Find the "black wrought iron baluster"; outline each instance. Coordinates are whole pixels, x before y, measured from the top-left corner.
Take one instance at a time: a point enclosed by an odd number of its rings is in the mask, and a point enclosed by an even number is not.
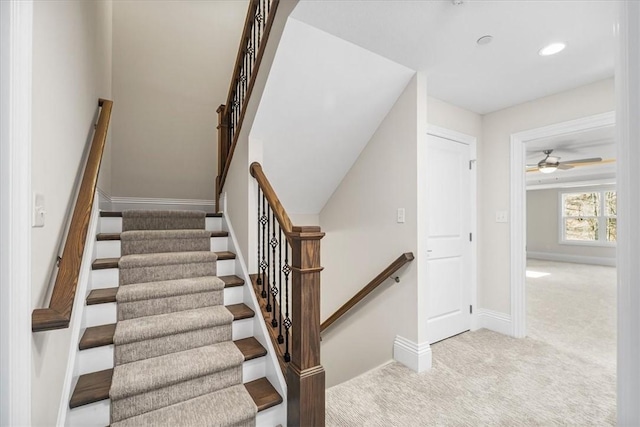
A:
[[[262,237],[261,241],[262,251],[262,256],[260,264],[261,272],[261,279],[262,289],[261,294],[262,298],[267,298],[266,285],[266,276],[265,271],[268,265],[265,259],[265,228],[268,221],[265,210],[265,197],[263,193],[262,202],[262,210],[261,214],[260,221],[262,225]]]
[[[271,288],[270,290],[273,308],[271,325],[275,328],[278,324],[276,317],[277,316],[275,308],[276,308],[276,298],[278,291],[276,284],[276,248],[278,245],[278,241],[276,238],[276,227],[277,221],[276,221],[274,212],[272,210],[271,217],[273,226],[272,229],[272,234],[271,238],[270,243],[272,250],[272,256],[271,261],[272,269]]]
[[[271,212],[271,206],[267,203],[267,244],[270,245],[271,223],[270,217],[269,213]],[[270,292],[265,296],[267,300],[266,303],[267,303],[265,308],[267,312],[271,312],[272,310],[270,295]],[[269,251],[269,247],[267,247],[267,275],[269,275],[269,270],[268,268],[271,264],[271,252]],[[270,291],[270,284],[269,286],[270,281],[267,276],[267,291]]]
[[[279,320],[278,324],[279,326],[278,343],[281,344],[285,341],[282,333],[282,314],[283,310],[282,301],[282,282],[283,284],[282,275],[282,271],[283,267],[282,260],[282,246],[287,244],[286,241],[283,241],[283,236],[282,229],[283,228],[279,227],[279,245],[278,250],[279,254],[278,256],[279,276],[278,285],[279,289],[278,298],[278,303],[279,307],[278,314]]]
[[[288,254],[289,250],[289,246],[287,243],[285,246],[285,262],[283,267],[283,271],[285,278],[285,318],[284,322],[285,330],[285,349],[284,358],[285,362],[290,362],[291,358],[289,351],[289,331],[292,325],[292,322],[289,315],[289,275],[291,271]]]
[[[257,252],[258,272],[256,282],[259,287],[262,283],[262,279],[260,273],[261,250],[260,233],[261,217],[260,210],[261,190],[258,185],[257,194],[257,233],[256,237],[257,243]]]

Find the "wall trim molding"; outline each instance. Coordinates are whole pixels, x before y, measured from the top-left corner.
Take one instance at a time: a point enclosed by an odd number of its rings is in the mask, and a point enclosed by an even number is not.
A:
[[[72,386],[74,378],[76,378],[76,362],[78,358],[78,343],[80,339],[80,333],[83,328],[83,320],[86,307],[85,300],[88,285],[91,275],[91,265],[93,260],[94,248],[96,244],[96,235],[98,230],[99,216],[99,207],[94,203],[86,239],[86,244],[81,263],[80,272],[70,325],[71,336],[67,362],[58,412],[57,425],[62,426],[67,425],[66,421],[69,413],[69,402],[72,392]]]
[[[394,341],[393,348],[393,357],[397,362],[401,363],[416,372],[423,372],[432,368],[432,352],[430,344],[426,342],[419,344],[398,335],[397,335]]]
[[[178,208],[188,210],[203,210],[207,212],[215,212],[215,201],[203,199],[185,199],[163,198],[120,197],[118,196],[109,196],[112,209],[116,210],[139,209],[174,209]]]
[[[583,264],[596,265],[609,266],[616,267],[616,259],[612,258],[588,256],[547,252],[527,251],[527,258],[542,260]]]
[[[506,314],[486,309],[478,309],[478,320],[479,328],[483,328],[509,336],[514,336],[513,326],[511,316]]]
[[[513,324],[513,335],[517,338],[522,338],[526,336],[526,301],[525,282],[526,260],[526,181],[524,164],[526,164],[526,142],[536,139],[572,133],[580,131],[614,125],[616,121],[615,111],[594,115],[515,133],[511,135],[510,150],[510,246],[511,319]]]
[[[32,392],[32,347],[31,314],[32,309],[31,292],[31,157],[32,141],[31,137],[32,81],[32,58],[33,0],[10,0],[0,2],[0,116],[0,372],[0,425],[31,425]]]
[[[619,203],[617,213],[618,223],[617,260],[618,299],[617,304],[618,325],[617,334],[618,339],[617,356],[617,423],[621,426],[640,426],[640,371],[639,367],[640,341],[640,264],[640,225],[637,220],[638,212],[640,208],[640,170],[637,166],[640,161],[640,124],[637,119],[640,112],[640,3],[633,1],[617,2],[618,13],[615,28],[617,42],[616,55],[615,87],[616,93],[616,110],[619,119],[616,128],[617,154],[617,189]]]

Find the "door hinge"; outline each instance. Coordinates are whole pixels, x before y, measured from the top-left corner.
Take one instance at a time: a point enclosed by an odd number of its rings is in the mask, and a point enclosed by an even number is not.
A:
[[[473,312],[473,309],[471,304],[470,306],[470,314],[474,313]]]
[[[472,233],[469,233],[469,241],[472,242],[473,241],[472,238]]]

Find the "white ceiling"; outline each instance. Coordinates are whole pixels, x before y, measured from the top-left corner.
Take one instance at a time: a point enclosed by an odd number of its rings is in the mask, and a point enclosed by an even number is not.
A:
[[[412,69],[429,72],[429,95],[481,114],[491,112],[612,76],[614,72],[614,43],[613,28],[615,13],[615,1],[498,1],[466,0],[456,7],[451,1],[404,0],[350,1],[319,1],[301,0],[291,16]],[[537,53],[541,47],[557,40],[568,44],[564,52],[551,57],[540,57]],[[478,47],[475,40],[487,34],[494,36],[492,44]]]
[[[607,126],[590,130],[529,141],[526,145],[526,158],[527,164],[536,164],[545,157],[542,150],[553,149],[552,155],[560,157],[560,161],[567,161],[587,158],[600,157],[605,160],[616,159],[615,130],[614,126]],[[574,184],[585,181],[593,182],[598,181],[615,182],[615,163],[604,163],[593,165],[575,167],[569,170],[557,170],[549,175],[538,172],[527,172],[527,188],[534,186],[545,188],[552,184],[561,186],[570,183]]]
[[[251,132],[251,138],[262,141],[263,168],[286,209],[293,214],[318,214],[358,157],[415,72],[410,69],[294,19],[289,18],[276,54]]]

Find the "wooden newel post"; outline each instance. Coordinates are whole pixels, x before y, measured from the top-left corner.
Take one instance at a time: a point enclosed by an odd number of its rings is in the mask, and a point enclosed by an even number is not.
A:
[[[218,114],[218,124],[217,128],[218,132],[218,170],[216,180],[215,201],[216,207],[216,211],[220,213],[220,208],[219,203],[222,190],[220,181],[222,176],[228,155],[229,141],[229,127],[228,116],[226,113],[226,109],[225,105],[220,105],[216,111]]]
[[[325,236],[319,227],[299,227],[293,226],[291,235],[292,255],[292,319],[291,336],[292,342],[291,361],[288,366],[287,375],[288,399],[288,426],[325,426],[325,372],[320,363],[320,273],[323,269],[320,265],[320,240]]]

